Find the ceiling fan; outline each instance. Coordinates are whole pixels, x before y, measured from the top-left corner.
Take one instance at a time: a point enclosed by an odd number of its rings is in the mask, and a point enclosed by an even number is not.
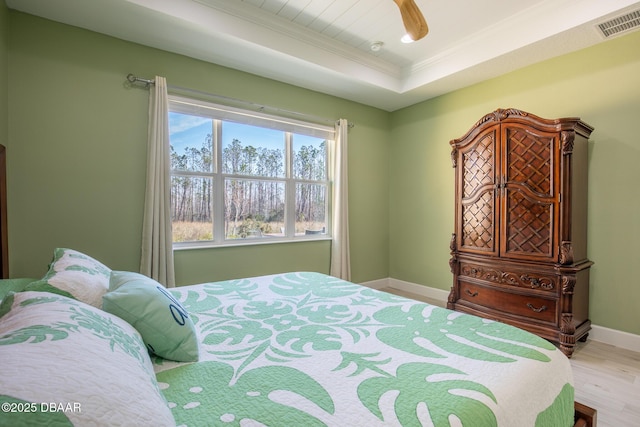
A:
[[[399,8],[404,25],[410,40],[407,41],[416,41],[421,39],[428,34],[428,27],[425,19],[414,0],[393,0]]]

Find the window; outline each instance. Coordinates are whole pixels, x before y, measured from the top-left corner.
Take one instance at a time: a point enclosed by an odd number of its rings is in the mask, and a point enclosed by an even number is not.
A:
[[[206,102],[171,96],[169,117],[171,154],[171,211],[174,243],[185,244],[197,242],[216,244],[306,239],[330,236],[329,206],[330,190],[328,163],[328,149],[333,137],[333,129],[319,125],[211,104]]]

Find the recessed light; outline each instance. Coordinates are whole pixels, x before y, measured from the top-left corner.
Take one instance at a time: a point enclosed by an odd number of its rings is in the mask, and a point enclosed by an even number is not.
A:
[[[374,52],[376,52],[380,51],[384,44],[382,41],[375,41],[370,44],[370,50]]]

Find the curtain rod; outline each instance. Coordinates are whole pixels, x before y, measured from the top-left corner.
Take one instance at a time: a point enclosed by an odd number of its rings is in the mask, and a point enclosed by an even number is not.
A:
[[[240,104],[250,106],[260,111],[264,112],[265,109],[284,114],[306,118],[317,122],[334,123],[339,123],[339,121],[288,110],[254,103],[247,101],[215,94],[208,93],[193,89],[169,85],[167,87],[179,91],[194,93],[207,97],[213,97]],[[141,83],[147,88],[155,84],[155,80],[142,78],[131,73],[126,76],[127,81],[132,84]],[[348,126],[351,130],[355,125],[349,121]]]

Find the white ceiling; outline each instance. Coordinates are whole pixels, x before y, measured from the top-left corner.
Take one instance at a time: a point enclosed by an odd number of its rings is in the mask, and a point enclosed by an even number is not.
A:
[[[593,45],[606,40],[595,25],[610,19],[640,9],[640,1],[624,0],[415,0],[426,18],[430,31],[424,39],[410,44],[401,44],[400,39],[404,32],[399,11],[393,0],[5,0],[9,8],[138,43],[170,51],[392,111],[536,62]],[[384,43],[379,51],[371,51],[371,44],[378,41]]]

